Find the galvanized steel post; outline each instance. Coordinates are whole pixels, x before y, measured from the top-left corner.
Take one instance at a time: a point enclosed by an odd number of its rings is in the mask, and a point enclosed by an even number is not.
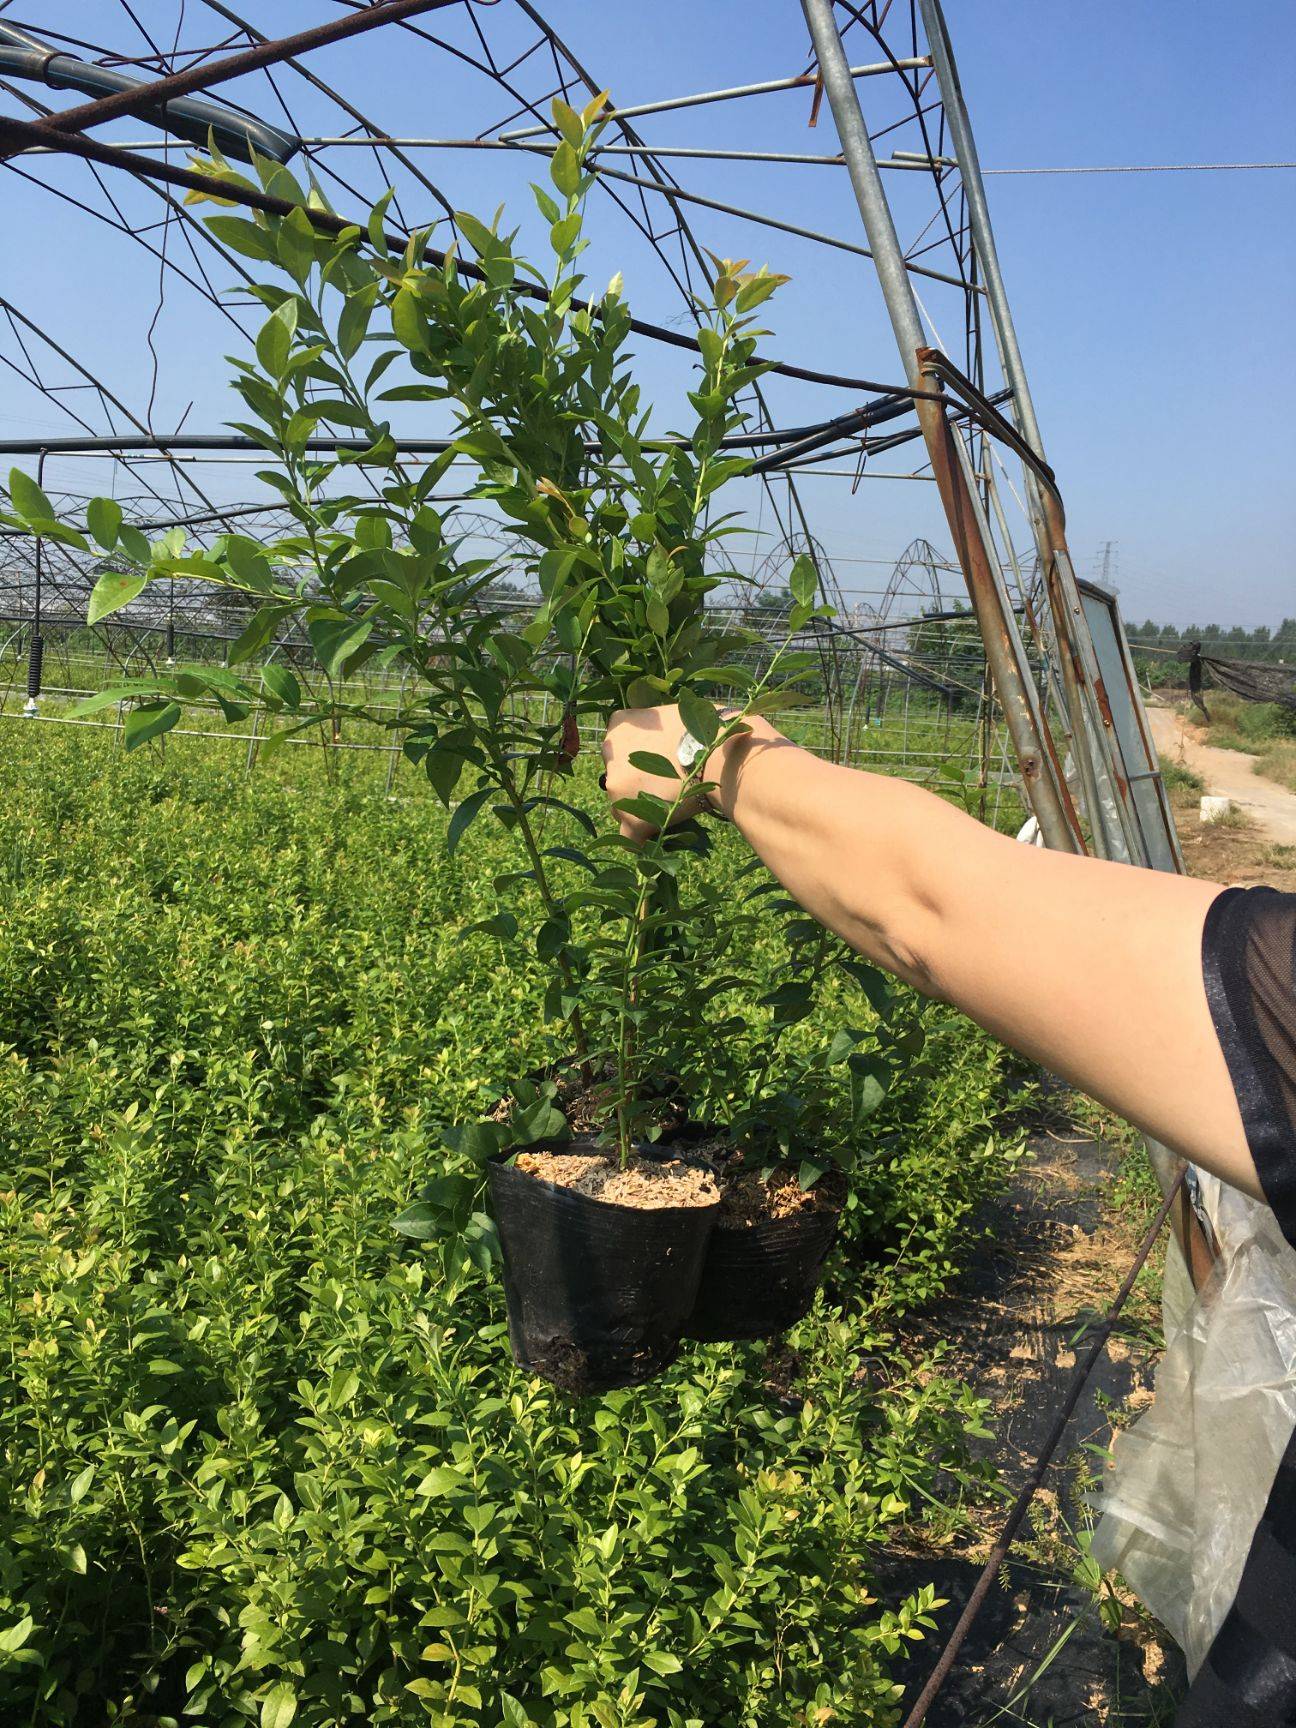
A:
[[[1077,757],[1095,758],[1111,787],[1125,844],[1134,863],[1150,863],[1138,823],[1100,669],[1084,617],[1065,536],[1065,518],[1060,500],[1026,467],[1025,480],[1035,538],[1040,551]],[[919,0],[944,114],[966,201],[969,227],[984,286],[1001,367],[1012,394],[1012,412],[1021,434],[1042,462],[1046,456],[1000,265],[977,150],[940,1]],[[1103,816],[1087,787],[1094,770],[1085,763],[1086,799],[1091,826],[1096,834],[1102,831]]]
[[[919,355],[926,341],[868,131],[829,0],[801,0],[850,178],[908,381],[916,392],[915,406],[941,495],[1029,802],[1048,845],[1059,850],[1084,851],[1083,841],[1045,728],[1042,735],[1033,707],[1033,690],[1023,685],[1014,650],[1015,627],[1011,615],[1005,617],[976,523],[974,502],[952,446],[938,381],[922,377]]]
[[[1036,540],[1039,550],[1072,729],[1072,746],[1085,774],[1090,823],[1097,834],[1105,822],[1094,783],[1097,764],[1105,770],[1132,862],[1150,865],[1126,775],[1126,768],[1071,563],[1061,502],[1026,466],[1025,481]],[[918,0],[948,132],[959,167],[973,245],[978,259],[1002,371],[1012,393],[1012,412],[1020,432],[1041,462],[1045,459],[1044,446],[1000,266],[977,151],[940,0]],[[1172,1226],[1196,1287],[1200,1286],[1214,1255],[1183,1187],[1184,1202],[1172,1216]],[[1150,1139],[1148,1153],[1162,1193],[1169,1196],[1179,1179],[1184,1161]],[[1135,690],[1136,716],[1146,733],[1146,722]]]

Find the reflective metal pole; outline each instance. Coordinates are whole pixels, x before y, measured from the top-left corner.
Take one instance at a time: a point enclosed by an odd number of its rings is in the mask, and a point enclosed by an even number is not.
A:
[[[1094,767],[1083,764],[1091,828],[1100,833],[1104,817],[1087,789],[1095,772],[1109,784],[1131,862],[1150,863],[1133,804],[1124,761],[1070,559],[1062,507],[1027,467],[1024,472],[1033,530],[1041,556],[1077,759],[1089,755]],[[1044,447],[1000,265],[975,141],[940,0],[919,0],[947,127],[962,181],[971,235],[986,292],[986,299],[1003,374],[1012,392],[1012,413],[1027,444],[1044,461]]]
[[[1151,864],[1130,796],[1126,765],[1111,718],[1109,703],[1076,583],[1066,540],[1063,508],[1026,466],[1024,474],[1033,527],[1040,554],[1072,728],[1072,747],[1085,773],[1090,822],[1096,833],[1104,820],[1092,782],[1099,767],[1109,784],[1132,863]],[[973,244],[977,255],[1002,371],[1012,393],[1011,413],[1030,448],[1044,461],[1044,447],[1000,266],[976,147],[940,0],[918,0],[949,136],[959,166]],[[1186,1258],[1195,1288],[1199,1287],[1213,1260],[1213,1251],[1186,1196],[1172,1217],[1173,1231]],[[1148,1154],[1163,1195],[1171,1193],[1184,1161],[1149,1138]],[[1147,730],[1136,688],[1132,694],[1140,724]]]
[[[1057,850],[1084,851],[1084,844],[1047,729],[1040,725],[1029,680],[1024,685],[1014,649],[1020,646],[1011,612],[1005,616],[998,592],[1003,575],[991,569],[976,523],[975,504],[954,450],[938,381],[922,375],[919,353],[927,343],[860,103],[829,0],[801,0],[817,60],[908,383],[923,394],[915,398],[915,407],[973,607],[1028,799],[1047,844]]]

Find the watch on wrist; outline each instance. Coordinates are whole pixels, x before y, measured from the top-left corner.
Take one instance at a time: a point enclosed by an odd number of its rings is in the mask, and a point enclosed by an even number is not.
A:
[[[676,753],[679,764],[686,772],[692,769],[700,756],[704,753],[706,746],[689,732],[685,731],[679,742]]]
[[[708,747],[686,730],[677,747],[676,756],[681,767],[686,773],[692,770],[699,757],[705,753]],[[707,796],[701,809],[722,821],[728,821],[727,815]]]

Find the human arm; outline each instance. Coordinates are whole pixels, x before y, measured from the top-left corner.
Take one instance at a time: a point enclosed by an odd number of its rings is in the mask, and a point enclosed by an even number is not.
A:
[[[1104,1103],[1154,1137],[1255,1196],[1261,1195],[1233,1086],[1206,999],[1201,962],[1202,925],[1220,885],[1021,845],[986,828],[939,797],[901,780],[833,765],[802,749],[759,720],[750,733],[723,744],[707,765],[711,798],[798,902],[857,951],[927,994],[948,1000],[1009,1045]],[[616,802],[645,789],[673,797],[669,783],[651,780],[628,762],[633,751],[673,757],[684,729],[675,708],[625,711],[613,718],[604,747],[608,796]],[[642,827],[623,817],[625,831],[641,835]]]

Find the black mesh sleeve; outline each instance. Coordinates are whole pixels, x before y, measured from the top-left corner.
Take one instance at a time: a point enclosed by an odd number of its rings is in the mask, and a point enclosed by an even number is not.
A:
[[[1296,1247],[1296,896],[1265,887],[1224,890],[1209,907],[1203,931],[1203,971],[1208,1002],[1235,1089],[1248,1142],[1262,1187],[1288,1240]]]
[[[1203,969],[1208,1001],[1237,1096],[1248,1141],[1262,1186],[1289,1241],[1296,1247],[1296,896],[1262,888],[1226,890],[1210,905],[1203,931]],[[1176,1719],[1175,1728],[1296,1728],[1296,1439],[1293,1435],[1276,1475],[1246,1560],[1236,1597]]]

